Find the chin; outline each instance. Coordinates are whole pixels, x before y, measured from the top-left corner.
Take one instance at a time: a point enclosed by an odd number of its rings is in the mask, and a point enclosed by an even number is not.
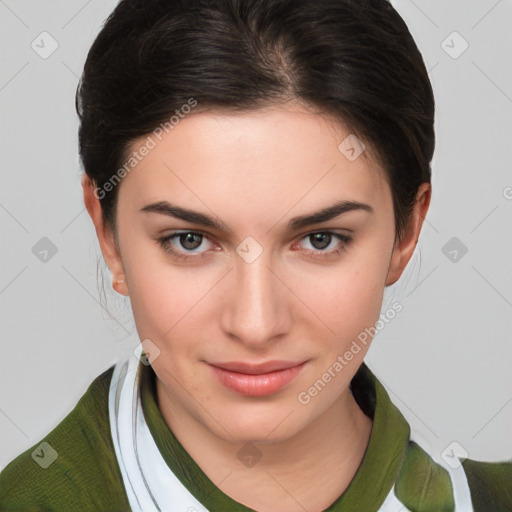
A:
[[[218,417],[226,419],[220,424],[208,420],[208,428],[213,431],[215,435],[231,443],[257,443],[266,444],[282,442],[292,437],[305,427],[306,420],[298,418],[298,411],[296,407],[276,403],[272,404],[256,404],[252,403],[245,406],[238,404],[234,404],[230,407],[221,408]]]

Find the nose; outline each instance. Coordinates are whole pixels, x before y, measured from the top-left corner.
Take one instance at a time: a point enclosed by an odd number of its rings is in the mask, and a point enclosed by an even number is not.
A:
[[[290,292],[284,284],[282,278],[272,264],[270,251],[265,251],[254,261],[250,262],[237,255],[234,262],[234,267],[230,277],[228,297],[223,303],[224,307],[222,314],[222,327],[227,334],[245,345],[255,348],[264,348],[272,344],[289,330],[291,323],[291,315],[288,305]]]

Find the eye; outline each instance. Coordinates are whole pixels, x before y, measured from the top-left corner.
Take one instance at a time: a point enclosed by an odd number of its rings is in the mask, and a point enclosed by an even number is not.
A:
[[[341,252],[346,250],[352,239],[350,236],[332,231],[322,231],[320,232],[311,233],[303,237],[302,240],[307,240],[313,248],[313,250],[307,249],[305,250],[314,258],[324,258],[338,256]],[[331,247],[330,251],[324,249]]]
[[[205,235],[201,233],[190,231],[183,231],[181,232],[175,232],[165,237],[159,239],[160,244],[165,251],[170,253],[177,259],[184,260],[201,258],[206,256],[206,252],[197,251],[193,251],[199,248],[204,240],[207,239]],[[189,254],[194,254],[193,256],[189,256]]]

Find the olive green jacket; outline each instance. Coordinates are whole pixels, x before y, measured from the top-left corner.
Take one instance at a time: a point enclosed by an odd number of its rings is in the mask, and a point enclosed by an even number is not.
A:
[[[131,511],[111,436],[108,406],[109,388],[114,365],[94,380],[71,412],[43,439],[12,460],[0,474],[0,511],[70,511],[74,512]],[[392,488],[404,511],[419,512],[454,512],[454,500],[451,480],[447,470],[435,462],[423,448],[410,439],[410,428],[403,416],[393,404],[383,386],[363,363],[352,381],[352,392],[362,410],[374,420],[369,444],[362,462],[346,491],[326,510],[330,512],[377,512]],[[151,366],[141,365],[141,401],[145,419],[160,453],[169,467],[191,494],[209,510],[214,512],[247,511],[252,510],[233,500],[214,485],[180,444],[164,421],[156,402],[155,374]],[[512,461],[489,463],[465,459],[462,464],[466,475],[475,512],[499,512],[512,511]],[[165,510],[174,510],[171,503]]]

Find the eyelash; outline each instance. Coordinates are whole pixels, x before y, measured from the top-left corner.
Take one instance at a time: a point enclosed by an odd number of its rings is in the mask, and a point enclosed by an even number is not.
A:
[[[161,246],[165,251],[171,254],[175,258],[182,261],[197,260],[207,257],[207,252],[200,253],[196,256],[191,256],[185,255],[177,251],[172,247],[171,242],[182,235],[191,234],[198,235],[208,239],[206,235],[200,232],[192,231],[179,231],[158,239]],[[346,250],[348,245],[352,242],[352,237],[342,234],[326,230],[328,231],[317,231],[309,233],[301,238],[301,240],[317,234],[327,234],[331,235],[342,243],[341,247],[328,251],[318,250],[314,251],[310,250],[305,250],[305,252],[313,253],[310,256],[314,259],[323,259],[337,255]]]

